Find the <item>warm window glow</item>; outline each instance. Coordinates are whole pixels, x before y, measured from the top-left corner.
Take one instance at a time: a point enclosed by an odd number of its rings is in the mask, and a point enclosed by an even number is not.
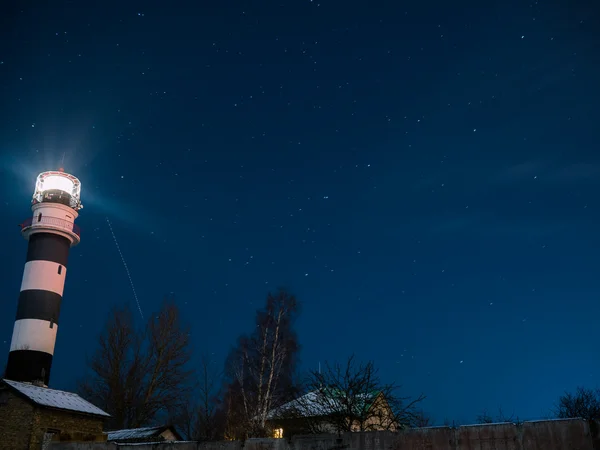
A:
[[[56,175],[51,175],[44,178],[42,187],[43,191],[57,189],[65,192],[71,194],[73,191],[74,184],[72,180],[68,178],[62,176]]]
[[[278,428],[273,430],[273,437],[276,438],[280,439],[283,438],[283,428]]]

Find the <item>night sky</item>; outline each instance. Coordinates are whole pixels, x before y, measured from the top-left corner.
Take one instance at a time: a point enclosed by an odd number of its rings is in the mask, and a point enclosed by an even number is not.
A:
[[[227,1],[21,2],[0,14],[0,156],[2,200],[0,282],[4,312],[0,317],[2,359],[8,354],[27,245],[16,226],[28,218],[36,174],[63,166],[82,181],[81,243],[71,254],[50,387],[73,389],[111,306],[127,303],[137,312],[136,300],[108,224],[108,217],[130,272],[143,314],[149,315],[171,291],[192,327],[195,356],[209,353],[219,366],[240,333],[252,330],[255,310],[263,305],[267,291],[286,285],[304,305],[298,324],[302,369],[313,369],[325,361],[343,361],[350,354],[375,361],[384,380],[403,384],[405,395],[427,394],[424,408],[438,421],[472,422],[484,408],[529,419],[547,416],[561,393],[581,385],[596,387],[600,378],[600,353],[598,349],[600,216],[600,25],[593,1],[365,2],[329,0]]]

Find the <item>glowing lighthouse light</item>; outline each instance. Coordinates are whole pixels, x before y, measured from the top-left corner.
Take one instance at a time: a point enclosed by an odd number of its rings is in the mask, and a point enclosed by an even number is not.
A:
[[[51,198],[58,203],[64,204],[78,210],[82,208],[80,198],[81,182],[75,177],[61,170],[57,171],[44,172],[37,176],[36,187],[33,196],[33,202],[50,201]]]
[[[73,193],[74,181],[66,177],[62,177],[57,175],[48,175],[47,177],[40,180],[42,183],[42,188],[45,190],[61,190],[68,193]]]
[[[40,381],[47,386],[48,383],[58,328],[58,321],[65,283],[69,250],[80,242],[80,230],[74,222],[82,208],[80,197],[81,183],[77,178],[61,170],[57,171],[42,172],[37,178],[31,205],[33,215],[21,225],[21,231],[24,238],[28,240],[28,249],[6,371],[5,378],[16,381],[29,382]]]

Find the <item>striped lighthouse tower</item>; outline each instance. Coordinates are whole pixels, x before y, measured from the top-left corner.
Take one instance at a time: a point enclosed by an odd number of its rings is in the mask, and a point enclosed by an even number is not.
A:
[[[69,249],[80,242],[80,231],[74,222],[81,208],[80,193],[81,184],[77,178],[61,170],[45,172],[38,175],[32,201],[32,217],[21,224],[22,234],[28,241],[28,247],[9,355],[4,378],[15,381],[30,382],[41,382],[47,386],[49,379],[59,321],[59,316],[65,281]]]

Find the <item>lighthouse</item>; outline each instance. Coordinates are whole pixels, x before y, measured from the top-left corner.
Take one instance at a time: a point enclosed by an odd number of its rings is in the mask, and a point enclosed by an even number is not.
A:
[[[5,373],[5,379],[24,382],[41,382],[47,387],[51,368],[59,322],[59,316],[67,270],[69,250],[80,242],[80,230],[74,222],[82,205],[80,199],[81,183],[76,177],[61,170],[44,172],[38,175],[31,204],[32,216],[20,225],[22,235],[28,242],[27,255],[23,275],[8,360]]]

